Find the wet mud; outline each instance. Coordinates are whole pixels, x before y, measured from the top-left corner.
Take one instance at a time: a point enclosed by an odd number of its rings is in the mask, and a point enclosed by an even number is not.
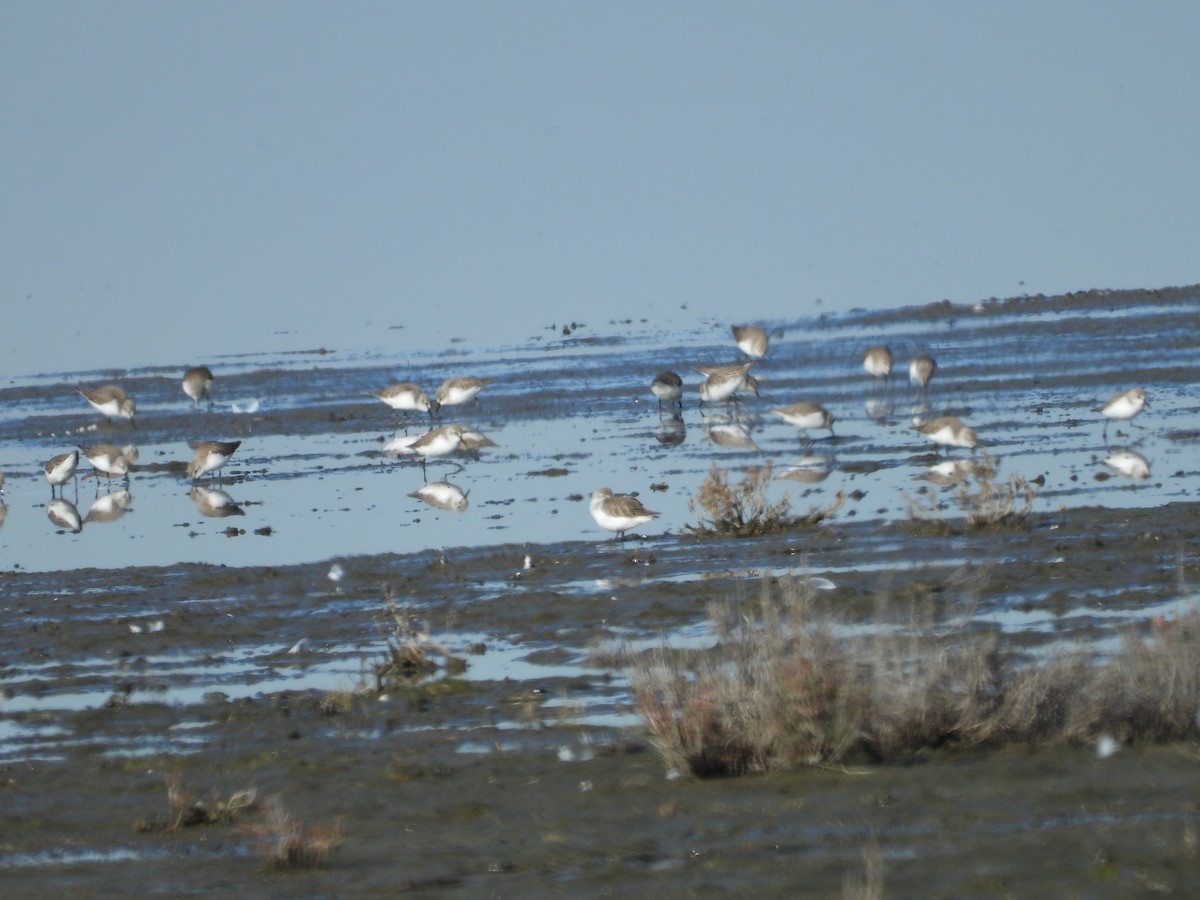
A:
[[[1104,757],[1088,746],[923,755],[900,765],[868,765],[712,781],[668,777],[633,712],[623,660],[657,646],[711,646],[706,610],[716,601],[752,602],[789,579],[818,575],[832,583],[819,602],[858,627],[917,620],[996,630],[1009,649],[1032,658],[1087,647],[1102,655],[1128,630],[1146,631],[1192,607],[1200,541],[1200,404],[1194,389],[1200,298],[1184,290],[1017,299],[969,308],[942,305],[785,324],[762,368],[762,397],[707,417],[694,407],[694,383],[682,414],[660,413],[647,387],[659,368],[736,359],[718,325],[666,340],[649,322],[576,330],[572,340],[483,354],[398,360],[331,354],[227,361],[223,404],[212,413],[185,408],[173,369],[120,373],[142,414],[129,514],[64,532],[47,521],[39,463],[61,443],[125,436],[63,400],[79,380],[107,381],[114,372],[30,376],[3,387],[7,517],[0,531],[0,689],[0,882],[7,897],[229,892],[253,896],[840,895],[847,884],[880,878],[884,896],[1187,896],[1197,864],[1196,746],[1133,746]],[[386,457],[381,446],[402,424],[365,394],[411,369],[498,377],[463,419],[496,442],[473,458],[429,464],[466,490],[467,509],[434,510],[407,495],[422,484],[419,466]],[[954,520],[953,492],[917,477],[936,459],[908,423],[919,404],[969,419],[1004,469],[1046,481],[1025,528],[969,533],[914,524],[912,508]],[[802,510],[845,490],[847,506],[816,528],[746,539],[690,536],[688,502],[714,462],[735,472],[770,459],[780,470],[812,456],[828,459],[774,485]],[[341,824],[342,842],[323,869],[272,871],[243,820],[174,828],[167,779],[177,779],[212,807],[241,790],[277,799],[301,822]],[[227,472],[210,486],[237,498],[242,516],[203,515],[182,475],[188,438],[243,439]],[[605,482],[663,512],[644,537],[615,542],[591,524],[584,497]],[[940,364],[928,395],[899,382],[875,385],[861,370],[861,347],[885,340],[900,355],[931,350]],[[379,683],[398,618],[460,662],[417,677]],[[818,398],[838,416],[837,436],[806,443],[769,408]],[[1136,383],[1147,386],[1151,409],[1103,437],[1095,402]],[[1115,446],[1144,455],[1149,477],[1125,478],[1103,463]],[[723,446],[709,435],[716,425],[743,425],[755,448]],[[89,480],[77,485],[81,510],[104,492]],[[261,400],[255,414],[225,408],[232,400]]]

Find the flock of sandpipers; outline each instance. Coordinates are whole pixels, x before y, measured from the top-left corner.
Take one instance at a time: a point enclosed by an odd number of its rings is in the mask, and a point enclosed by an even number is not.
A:
[[[749,370],[768,354],[769,336],[762,327],[736,325],[731,328],[736,346],[750,359],[733,365],[696,368],[705,378],[699,389],[700,404],[738,401],[739,390],[758,394],[758,383]],[[415,383],[399,383],[371,393],[397,412],[423,412],[435,417],[443,407],[462,405],[476,400],[493,378],[459,377],[446,379],[432,398]],[[123,478],[127,486],[131,469],[139,457],[135,446],[100,443],[58,454],[45,463],[44,472],[54,497],[76,475],[81,453],[91,463],[97,477]],[[456,423],[437,426],[423,434],[397,436],[384,446],[385,453],[416,456],[421,463],[424,477],[427,461],[461,451],[474,452],[492,442]],[[240,441],[199,440],[188,443],[194,454],[186,473],[193,482],[193,499],[209,505],[213,515],[232,514],[237,506],[195,484],[207,474],[215,478],[240,446]],[[626,532],[652,521],[661,514],[647,509],[636,495],[616,493],[605,486],[592,492],[589,509],[597,525],[623,538]],[[914,419],[913,428],[939,447],[975,449],[977,438],[974,430],[954,416]],[[134,421],[136,404],[119,385],[77,389],[96,411],[110,419]],[[835,417],[818,402],[803,401],[769,411],[803,431],[828,429],[832,440]],[[1109,421],[1134,419],[1146,405],[1146,390],[1138,386],[1117,394],[1096,410],[1105,416],[1105,438]],[[445,480],[431,484],[411,494],[433,506],[461,511],[466,508],[466,493]],[[196,408],[207,399],[215,376],[207,366],[186,369],[181,388]],[[649,388],[659,403],[682,407],[684,384],[677,372],[663,371],[654,378]],[[891,378],[895,359],[887,346],[872,346],[864,352],[863,369],[875,378]],[[932,356],[913,357],[908,367],[909,380],[924,391],[938,368]],[[77,532],[81,526],[78,514],[69,503],[52,504],[47,511],[54,524]],[[930,468],[935,478],[960,479],[970,471],[970,460],[953,460]],[[0,472],[0,491],[3,495],[4,477]]]
[[[75,532],[80,531],[83,523],[76,507],[62,496],[66,484],[76,477],[81,455],[90,462],[97,478],[122,479],[126,487],[139,454],[136,446],[97,443],[58,454],[44,464],[44,474],[51,487],[51,502],[46,512],[56,526]],[[194,454],[185,471],[193,483],[191,495],[206,515],[230,515],[242,512],[226,493],[197,484],[207,475],[214,479],[239,448],[242,441],[195,440],[188,443]],[[447,379],[437,390],[432,400],[414,384],[396,384],[372,394],[397,411],[416,410],[436,415],[441,408],[471,402],[494,378],[459,377]],[[492,442],[458,424],[438,426],[422,436],[396,438],[384,449],[390,453],[411,453],[421,460],[423,474],[427,459],[445,456],[461,449],[475,450]],[[133,427],[137,403],[118,385],[105,385],[93,388],[80,387],[77,392],[100,414],[111,420],[126,420]],[[182,389],[195,408],[207,400],[211,409],[210,389],[215,377],[207,365],[188,368],[182,377]],[[412,494],[435,506],[451,509],[465,509],[465,493],[444,482],[423,488]],[[119,492],[109,495],[118,509],[124,501]],[[4,477],[0,472],[0,497],[3,493]]]
[[[749,370],[768,354],[769,342],[768,333],[760,326],[734,325],[730,328],[736,345],[749,359],[738,364],[696,369],[706,378],[699,388],[700,404],[736,400],[740,390],[758,395],[759,384]],[[659,513],[646,509],[635,495],[615,494],[606,487],[593,492],[590,505],[592,516],[601,527],[623,536],[624,532],[652,521]],[[956,416],[916,417],[912,428],[928,438],[937,447],[975,449],[977,442],[976,432]],[[812,401],[801,401],[788,406],[772,408],[770,412],[803,431],[828,429],[832,440],[835,418],[823,405]],[[1105,439],[1109,420],[1131,420],[1146,406],[1146,392],[1141,386],[1117,394],[1096,410],[1105,416]],[[675,371],[663,371],[653,379],[650,389],[660,404],[674,404],[682,408],[684,386],[682,378]],[[893,353],[885,346],[871,346],[864,352],[862,366],[874,378],[891,378],[894,365]],[[933,466],[929,470],[930,480],[944,484],[962,480],[975,468],[972,460],[950,460]],[[924,392],[937,370],[937,363],[931,356],[921,355],[911,359],[908,368],[909,380]],[[1148,469],[1138,454],[1124,453],[1110,457],[1113,467],[1135,477],[1147,477]]]

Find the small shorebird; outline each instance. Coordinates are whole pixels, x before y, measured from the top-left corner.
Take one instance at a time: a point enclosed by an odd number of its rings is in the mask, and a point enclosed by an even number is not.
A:
[[[681,377],[673,371],[662,371],[652,380],[651,391],[658,400],[659,409],[661,410],[664,401],[677,406],[682,406],[683,383]]]
[[[139,458],[137,448],[131,445],[119,448],[112,444],[105,443],[82,448],[81,450],[91,463],[97,473],[105,475],[108,480],[114,477],[122,477],[128,482],[131,465]]]
[[[701,407],[705,401],[716,402],[730,399],[745,382],[747,374],[754,361],[752,360],[742,364],[717,367],[696,367],[697,371],[706,376],[706,380],[699,388]]]
[[[123,417],[129,420],[132,426],[136,408],[135,403],[122,388],[112,385],[107,385],[91,389],[77,388],[78,392],[100,413],[109,418]]]
[[[438,412],[442,406],[462,405],[475,399],[484,388],[496,379],[493,378],[458,377],[445,380],[436,391],[433,407],[433,412]]]
[[[228,461],[240,445],[241,441],[226,442],[199,440],[189,442],[189,447],[195,451],[194,457],[187,467],[187,474],[193,481],[210,472],[218,472]]]
[[[877,378],[890,376],[893,364],[893,357],[891,351],[885,346],[872,346],[864,353],[863,368],[871,375]]]
[[[208,399],[210,410],[212,403],[208,393],[214,378],[210,369],[204,365],[186,369],[182,379],[182,388],[184,392],[193,402],[193,408],[197,407],[201,400]]]
[[[973,429],[963,424],[956,416],[943,416],[931,420],[914,422],[914,430],[926,436],[937,445],[973,449],[976,445],[976,435]]]
[[[1116,394],[1098,409],[1108,420],[1131,420],[1140,413],[1147,403],[1147,396],[1143,387],[1136,387],[1124,392]],[[1104,430],[1104,439],[1107,439],[1107,429],[1109,422],[1106,420]]]
[[[371,395],[381,400],[395,411],[417,411],[431,413],[433,407],[430,397],[415,384],[411,383],[397,383],[376,392],[371,392]]]
[[[804,401],[782,408],[777,408],[769,410],[790,424],[804,430],[817,429],[829,429],[831,438],[834,436],[833,426],[834,422],[834,416],[818,403]]]
[[[647,510],[636,497],[626,494],[614,494],[608,487],[596,489],[592,494],[590,502],[590,511],[593,518],[600,527],[616,533],[622,541],[627,530],[649,522],[658,517],[660,513]]]
[[[45,463],[44,468],[45,477],[51,486],[53,498],[55,487],[64,485],[66,481],[75,476],[79,458],[79,450],[74,450],[67,453],[59,454]]]
[[[465,511],[468,506],[467,493],[457,486],[446,481],[427,483],[407,496],[418,499],[435,508],[457,512]]]
[[[925,389],[936,371],[937,365],[936,361],[930,356],[920,356],[911,360],[909,367],[909,377],[911,382],[917,384],[920,388]]]
[[[438,427],[416,439],[408,448],[408,452],[417,453],[421,458],[422,470],[424,479],[428,459],[446,456],[461,448],[464,434],[464,427],[460,424],[451,424]]]
[[[761,359],[765,357],[768,351],[769,342],[767,334],[763,328],[756,326],[746,326],[732,325],[731,331],[736,344],[746,355],[755,359]]]

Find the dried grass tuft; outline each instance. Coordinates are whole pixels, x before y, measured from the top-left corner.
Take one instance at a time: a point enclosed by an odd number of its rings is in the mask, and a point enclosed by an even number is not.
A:
[[[636,705],[655,747],[668,768],[705,778],[811,765],[841,764],[855,755],[878,761],[904,760],[935,748],[1083,742],[1108,734],[1121,741],[1193,739],[1200,735],[1200,612],[1194,612],[1147,636],[1131,631],[1119,653],[1103,661],[1079,651],[1032,666],[1005,652],[996,633],[969,628],[879,628],[839,638],[836,618],[815,609],[813,592],[792,581],[778,595],[766,590],[753,607],[738,614],[727,605],[709,611],[721,643],[710,651],[675,654],[666,648],[632,658],[630,678]]]
[[[910,521],[933,534],[955,534],[961,531],[973,533],[1024,528],[1042,484],[1012,473],[1002,481],[999,475],[999,461],[982,450],[979,462],[966,471],[962,479],[954,489],[953,502],[963,514],[961,528],[944,517],[937,501],[936,494],[932,494],[927,508],[923,508],[910,498],[906,498]]]
[[[254,844],[268,866],[275,869],[310,869],[324,866],[343,838],[343,821],[339,818],[331,825],[307,825],[296,820],[277,799],[272,798],[265,803],[260,820],[245,826],[243,831]]]
[[[695,535],[753,536],[813,526],[834,514],[844,504],[845,496],[841,491],[826,508],[800,516],[792,514],[790,494],[786,494],[774,504],[767,499],[767,490],[772,480],[773,463],[768,461],[764,466],[749,466],[740,484],[730,484],[728,470],[713,466],[695,498],[689,501],[689,507],[698,524],[686,526],[688,531]]]
[[[398,687],[405,687],[417,680],[442,669],[448,672],[462,672],[466,667],[465,661],[440,644],[431,639],[427,629],[422,627],[415,616],[400,608],[391,597],[386,597],[386,619],[380,627],[385,643],[384,658],[374,666],[377,692],[385,692]]]

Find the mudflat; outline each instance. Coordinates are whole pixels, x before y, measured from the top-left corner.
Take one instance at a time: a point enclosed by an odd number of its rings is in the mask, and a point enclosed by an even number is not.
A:
[[[627,340],[573,344],[516,358],[497,353],[481,374],[499,375],[467,422],[496,440],[455,475],[472,503],[465,512],[434,511],[407,497],[421,469],[382,457],[380,432],[392,430],[387,409],[329,398],[332,384],[384,382],[392,364],[293,371],[287,397],[258,415],[155,412],[154,390],[169,404],[165,373],[141,372],[140,467],[132,474],[130,514],[65,534],[47,521],[37,461],[87,414],[58,410],[53,375],[7,388],[26,410],[0,422],[10,446],[0,594],[0,884],[8,897],[230,892],[251,896],[598,896],[839,896],[847,886],[884,896],[1152,896],[1190,893],[1197,856],[1196,745],[1119,744],[1106,756],[1091,745],[929,752],[901,761],[702,781],[666,771],[631,704],[625,662],[659,645],[711,646],[706,611],[716,601],[750,604],[788,579],[819,575],[830,582],[819,603],[860,629],[916,618],[995,630],[1009,648],[1030,658],[1117,642],[1126,630],[1145,634],[1193,606],[1198,537],[1195,292],[1014,300],[980,312],[932,307],[821,324],[827,339],[772,340],[771,399],[745,402],[727,418],[746,427],[756,447],[727,449],[706,436],[714,425],[690,406],[680,415],[688,440],[648,392],[664,351]],[[1004,469],[1046,482],[1024,527],[976,533],[916,527],[913,515],[956,516],[952,492],[918,478],[938,457],[910,430],[911,407],[923,403],[970,421]],[[815,528],[742,539],[690,536],[688,502],[713,463],[736,472],[770,457],[784,463],[823,455],[822,477],[776,482],[800,511],[845,490],[847,506]],[[240,517],[203,517],[191,507],[176,448],[198,433],[244,441],[218,485],[246,505]],[[854,356],[865,328],[940,358],[931,394],[867,382]],[[260,808],[269,803],[304,827],[335,830],[341,840],[319,868],[274,868]],[[614,541],[590,523],[585,497],[598,485],[637,490],[663,515],[645,537]],[[819,399],[839,417],[838,436],[806,442],[766,407]],[[1151,409],[1103,437],[1095,402],[1132,383],[1147,385]],[[228,378],[237,397],[266,396],[280,369],[256,360]],[[432,670],[388,676],[394,646],[420,645]],[[1104,463],[1116,448],[1141,453],[1152,474],[1129,479]],[[711,363],[721,349],[696,337],[688,353]],[[1118,337],[1127,359],[1117,372],[1103,353]],[[645,355],[645,383],[629,387],[631,361]],[[589,379],[553,352],[589,360]],[[216,822],[190,823],[197,800]],[[103,489],[83,481],[81,508]]]

